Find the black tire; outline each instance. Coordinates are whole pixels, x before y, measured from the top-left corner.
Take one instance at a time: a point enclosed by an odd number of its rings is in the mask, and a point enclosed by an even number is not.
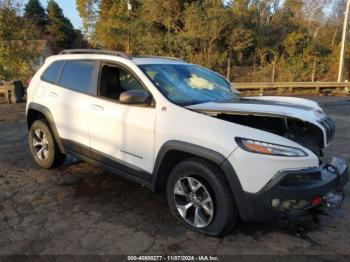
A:
[[[36,163],[41,167],[45,169],[48,169],[52,168],[57,167],[63,164],[67,156],[61,152],[56,142],[48,123],[45,119],[41,119],[35,121],[31,126],[29,132],[29,145],[31,153]],[[45,156],[41,155],[42,159],[39,157],[37,152],[42,146],[38,148],[34,146],[33,140],[38,138],[34,132],[39,132],[45,134],[45,148],[49,152]]]
[[[197,158],[191,158],[181,162],[174,167],[168,178],[166,191],[168,204],[173,215],[177,218],[179,222],[195,231],[212,236],[221,236],[231,231],[237,223],[239,218],[239,214],[231,191],[226,180],[219,167],[212,163],[203,159]],[[192,178],[204,185],[213,201],[213,213],[210,220],[207,225],[199,228],[184,219],[180,214],[176,206],[177,197],[174,192],[176,183],[181,180],[188,179],[188,177]],[[192,215],[195,211],[191,211]],[[188,202],[187,193],[186,198]]]

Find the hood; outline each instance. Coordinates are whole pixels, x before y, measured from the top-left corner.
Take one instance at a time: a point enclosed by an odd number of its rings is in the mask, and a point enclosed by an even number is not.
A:
[[[324,146],[327,146],[332,140],[334,132],[334,123],[324,112],[316,102],[302,98],[270,96],[259,96],[257,97],[238,97],[231,100],[219,102],[211,102],[187,106],[188,109],[209,115],[210,116],[216,116],[221,114],[255,116],[262,117],[277,117],[285,119],[296,119],[308,123],[317,127],[322,130],[323,136]]]
[[[210,114],[211,113],[231,113],[259,115],[270,116],[280,116],[291,117],[310,122],[319,125],[319,121],[327,116],[316,102],[309,100],[300,98],[288,97],[278,97],[276,96],[272,97],[266,96],[264,97],[238,97],[231,100],[220,102],[211,102],[187,106],[186,108],[196,111]]]

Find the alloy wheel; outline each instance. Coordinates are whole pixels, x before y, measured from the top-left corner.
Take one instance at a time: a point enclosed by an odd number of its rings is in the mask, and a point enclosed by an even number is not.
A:
[[[32,142],[34,150],[38,158],[43,161],[47,160],[49,156],[49,145],[46,134],[45,133],[42,129],[38,128],[33,133],[33,137]]]
[[[174,196],[176,207],[180,215],[186,222],[192,226],[197,228],[201,228],[205,227],[209,225],[214,215],[214,207],[212,198],[209,193],[206,187],[198,180],[192,177],[183,177],[176,182],[174,190]]]

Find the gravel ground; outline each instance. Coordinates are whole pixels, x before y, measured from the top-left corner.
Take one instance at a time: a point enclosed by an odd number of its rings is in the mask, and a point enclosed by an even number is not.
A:
[[[24,104],[12,105],[0,104],[0,255],[65,255],[103,255],[168,254],[173,255],[188,254],[235,255],[239,254],[272,255],[278,254],[299,255],[331,255],[325,260],[332,261],[333,255],[340,256],[341,260],[346,260],[350,255],[350,198],[346,198],[342,209],[311,215],[307,215],[292,223],[274,222],[263,224],[241,223],[233,233],[221,239],[203,236],[186,229],[175,221],[168,210],[164,194],[154,194],[146,188],[105,171],[70,157],[63,167],[52,170],[42,170],[35,165],[28,150]],[[350,98],[316,98],[337,122],[337,131],[334,143],[327,150],[327,154],[344,156],[350,164]],[[306,257],[305,260],[312,261],[315,257]],[[348,185],[345,192],[349,195],[350,190]]]

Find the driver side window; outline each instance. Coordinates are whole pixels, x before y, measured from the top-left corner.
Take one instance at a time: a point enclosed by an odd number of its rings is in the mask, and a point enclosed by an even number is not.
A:
[[[101,72],[99,86],[99,96],[119,101],[120,96],[124,91],[135,90],[144,90],[144,89],[137,79],[130,73],[116,66],[112,65],[103,65]]]

